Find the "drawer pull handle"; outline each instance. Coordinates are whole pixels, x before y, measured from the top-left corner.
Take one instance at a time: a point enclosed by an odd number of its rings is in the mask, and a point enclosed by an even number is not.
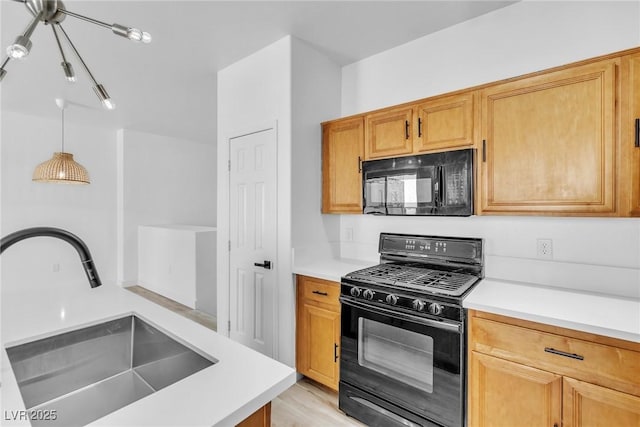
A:
[[[584,357],[580,355],[573,353],[569,353],[554,349],[549,347],[545,347],[544,351],[553,354],[571,358],[579,360],[584,360]]]
[[[327,292],[323,292],[316,290],[312,291],[313,294],[315,294],[323,296],[328,296],[328,293]]]

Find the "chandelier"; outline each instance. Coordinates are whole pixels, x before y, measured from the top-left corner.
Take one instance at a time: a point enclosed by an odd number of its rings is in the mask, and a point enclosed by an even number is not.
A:
[[[115,104],[102,84],[96,80],[78,51],[61,24],[65,17],[70,16],[100,26],[111,29],[114,34],[124,37],[136,42],[151,43],[151,35],[138,29],[117,24],[110,24],[66,10],[61,0],[13,0],[24,4],[33,17],[26,28],[6,50],[6,57],[0,66],[0,81],[2,81],[7,73],[5,68],[11,59],[18,60],[24,58],[29,54],[32,44],[30,38],[39,22],[50,25],[62,58],[61,66],[67,81],[74,82],[76,78],[72,65],[67,60],[61,41],[60,34],[64,38],[93,83],[93,89],[105,108],[111,110],[115,108]]]

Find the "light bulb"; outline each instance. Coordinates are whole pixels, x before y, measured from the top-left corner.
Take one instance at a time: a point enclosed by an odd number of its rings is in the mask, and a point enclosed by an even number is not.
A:
[[[76,77],[72,66],[69,62],[62,62],[61,65],[64,71],[66,79],[70,82],[74,82],[76,81]]]
[[[115,104],[111,98],[107,98],[101,101],[104,108],[108,110],[114,110],[116,106],[115,105]]]
[[[13,59],[20,59],[25,57],[29,54],[29,50],[24,46],[17,44],[13,44],[8,47],[6,51],[8,56]]]
[[[102,84],[98,84],[93,87],[96,94],[99,98],[104,108],[108,110],[111,110],[115,109],[115,104],[110,97]]]
[[[152,36],[147,32],[142,32],[142,39],[141,41],[146,44],[150,43],[152,40]]]
[[[143,36],[143,32],[141,30],[134,28],[129,28],[127,31],[127,36],[130,40],[138,42],[142,40]]]
[[[32,43],[29,39],[23,35],[21,35],[16,38],[14,43],[12,45],[8,46],[6,51],[8,56],[13,59],[20,59],[26,57],[29,53]]]

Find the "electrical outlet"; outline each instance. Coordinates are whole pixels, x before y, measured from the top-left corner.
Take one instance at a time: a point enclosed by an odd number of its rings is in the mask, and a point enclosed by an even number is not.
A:
[[[352,240],[353,242],[353,228],[349,227],[345,228],[345,241],[351,242]]]
[[[546,239],[538,238],[537,241],[537,257],[541,259],[553,259],[553,250],[552,239]]]

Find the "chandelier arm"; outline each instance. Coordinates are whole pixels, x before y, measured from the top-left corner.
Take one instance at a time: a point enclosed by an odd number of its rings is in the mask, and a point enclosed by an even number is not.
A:
[[[56,29],[56,25],[54,24],[55,25],[51,25],[52,30],[54,34],[59,50],[60,51],[63,62],[67,63],[67,60],[63,49],[57,32]]]
[[[34,16],[34,17],[27,27],[22,35],[24,37],[28,39],[30,38],[42,17],[44,13],[42,10],[38,15]]]
[[[78,51],[73,43],[60,23],[55,24],[60,29],[62,33],[74,52],[79,61],[82,65],[88,75],[93,82],[96,87],[99,83],[96,80],[86,64]]]
[[[5,59],[0,67],[0,69],[4,69],[6,65],[7,65],[11,58],[8,56],[7,55]]]
[[[105,22],[101,21],[82,15],[66,10],[67,9],[58,8],[57,11],[66,15],[82,20],[92,23],[96,25],[111,29],[112,25]],[[15,1],[19,1],[21,0],[17,0]]]

